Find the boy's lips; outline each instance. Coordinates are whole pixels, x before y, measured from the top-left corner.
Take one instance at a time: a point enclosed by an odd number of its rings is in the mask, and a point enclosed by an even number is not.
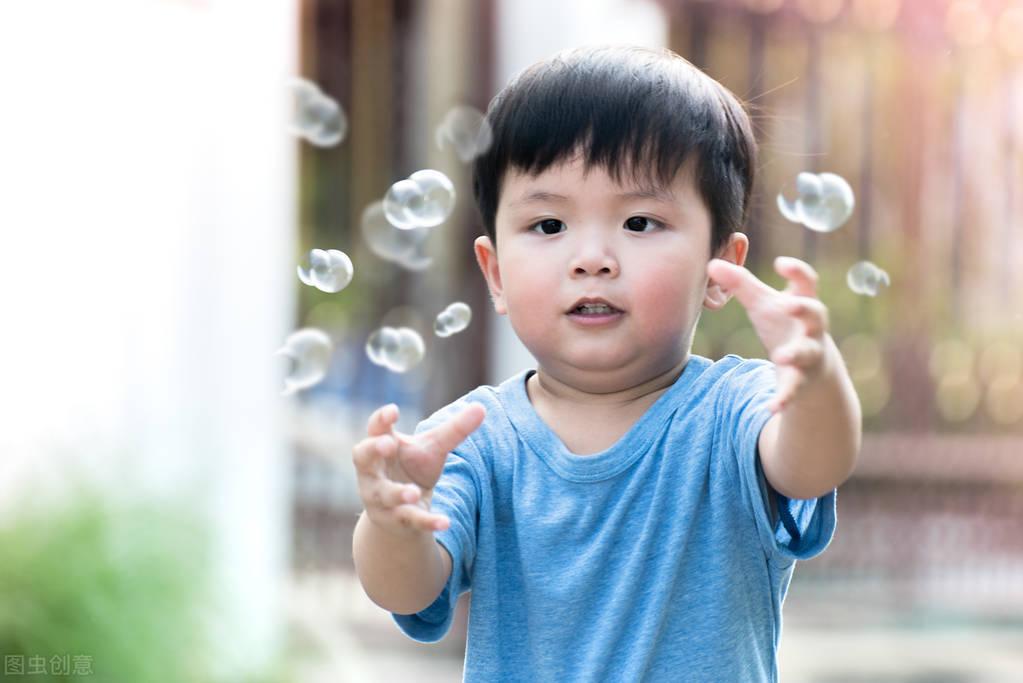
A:
[[[613,303],[601,297],[585,297],[576,301],[574,305],[566,313],[573,322],[585,326],[601,326],[613,324],[624,316],[625,312]]]
[[[580,309],[585,306],[590,309],[599,309],[602,305],[610,309],[609,313],[624,313],[624,311],[618,306],[606,299],[601,297],[584,297],[577,300],[566,312],[569,314],[580,313]]]

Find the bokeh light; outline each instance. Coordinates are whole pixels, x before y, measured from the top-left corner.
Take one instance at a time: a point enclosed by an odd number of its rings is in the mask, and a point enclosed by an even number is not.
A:
[[[884,367],[882,350],[877,340],[872,336],[860,333],[847,336],[839,344],[839,348],[859,397],[862,411],[864,417],[875,417],[887,405],[891,391],[890,380]]]
[[[980,45],[989,37],[991,30],[991,20],[984,8],[980,3],[974,0],[954,0],[948,7],[945,18],[945,30],[954,43],[963,47],[975,47]]]
[[[980,384],[970,375],[959,373],[946,374],[939,380],[936,390],[935,397],[937,408],[943,419],[949,422],[960,422],[970,419],[975,413],[981,400],[982,392]]]
[[[977,374],[984,383],[991,383],[1003,378],[1013,380],[1019,378],[1023,370],[1023,351],[1018,344],[1006,339],[997,339],[984,346],[979,355],[977,363]]]
[[[837,18],[843,7],[843,0],[797,0],[797,6],[805,18],[812,23],[825,23]]]
[[[1006,426],[1015,424],[1023,420],[1023,381],[1017,376],[1002,375],[995,378],[988,386],[985,398],[985,410],[994,422]]]
[[[885,31],[891,29],[894,25],[902,5],[901,0],[854,0],[852,7],[853,16],[858,24],[863,28],[874,31]]]
[[[995,29],[999,46],[1008,55],[1015,58],[1023,58],[1023,3],[1016,3],[1005,8],[998,17]]]
[[[952,337],[941,340],[932,347],[928,366],[932,379],[936,382],[940,381],[943,377],[956,375],[969,376],[973,373],[975,355],[972,347],[963,340],[959,338]]]

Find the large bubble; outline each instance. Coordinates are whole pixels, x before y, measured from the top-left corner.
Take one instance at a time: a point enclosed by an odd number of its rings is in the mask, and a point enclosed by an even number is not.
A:
[[[394,372],[402,373],[407,371],[419,363],[425,355],[425,346],[421,336],[414,329],[406,327],[395,328],[384,326],[373,332],[368,339],[366,345],[367,355],[372,362],[382,366]]]
[[[332,147],[341,142],[347,133],[348,122],[344,112],[336,101],[323,93],[316,84],[301,78],[293,78],[289,86],[292,105],[290,127],[293,134],[304,139],[319,147]]]
[[[832,232],[842,226],[852,214],[855,201],[852,189],[842,177],[831,173],[816,174],[807,172],[797,174],[796,185],[798,196],[791,202],[781,192],[777,197],[777,204],[780,211],[785,218],[793,222],[800,223],[812,230],[819,232]]]
[[[449,217],[455,205],[455,191],[453,183],[441,172],[429,168],[414,173],[407,179],[396,182],[388,190],[383,201],[383,209],[388,221],[396,227],[402,229],[409,229],[437,226]]]
[[[382,259],[395,263],[409,270],[420,271],[428,267],[433,259],[425,254],[425,243],[430,233],[430,228],[398,229],[388,221],[384,212],[382,201],[376,201],[366,206],[362,214],[361,229],[365,242],[371,251]]]
[[[353,265],[349,257],[344,252],[337,250],[330,250],[312,249],[308,256],[309,267],[305,268],[301,266],[297,267],[298,277],[303,283],[329,293],[339,292],[351,282],[353,275]]]
[[[448,146],[452,147],[460,160],[467,163],[488,150],[492,144],[493,134],[489,123],[481,112],[473,107],[463,106],[457,106],[448,111],[441,123],[435,130],[435,137],[438,148],[443,149]]]
[[[276,355],[284,356],[292,362],[285,378],[285,388],[282,394],[289,395],[314,385],[321,381],[326,374],[333,351],[333,345],[328,335],[322,331],[314,328],[303,328],[288,336],[283,347],[276,351]]]
[[[466,329],[471,319],[471,310],[469,306],[462,302],[454,302],[444,309],[436,318],[434,324],[434,328],[435,334],[439,337],[447,337]]]
[[[847,285],[855,293],[872,297],[877,295],[882,286],[890,286],[890,279],[886,272],[874,264],[868,261],[860,261],[853,265],[847,273]]]

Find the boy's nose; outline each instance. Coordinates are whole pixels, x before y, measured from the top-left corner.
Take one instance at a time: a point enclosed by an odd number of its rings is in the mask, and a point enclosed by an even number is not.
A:
[[[571,272],[573,277],[582,277],[596,275],[602,275],[610,277],[617,277],[619,273],[619,264],[616,258],[606,248],[593,246],[580,251],[573,259],[571,265]]]

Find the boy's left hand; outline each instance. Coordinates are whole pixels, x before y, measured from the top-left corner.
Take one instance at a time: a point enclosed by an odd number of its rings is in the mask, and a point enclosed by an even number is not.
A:
[[[828,321],[827,307],[816,297],[817,273],[810,265],[798,259],[784,256],[774,260],[775,270],[789,282],[784,291],[778,291],[760,280],[747,269],[721,259],[712,259],[708,265],[708,275],[738,300],[745,309],[758,336],[765,346],[770,360],[777,365],[778,386],[776,395],[768,406],[772,413],[780,412],[798,393],[802,387],[822,374],[829,349],[834,347],[827,333]]]

